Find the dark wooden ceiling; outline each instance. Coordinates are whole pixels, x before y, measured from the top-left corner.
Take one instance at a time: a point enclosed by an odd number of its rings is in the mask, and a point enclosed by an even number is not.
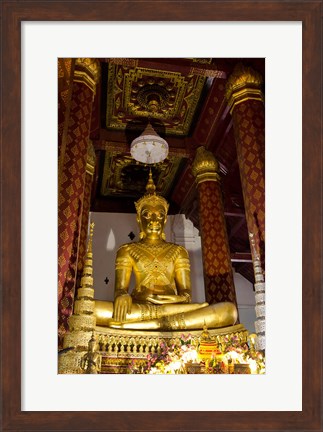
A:
[[[95,107],[92,117],[91,136],[97,159],[97,168],[93,187],[91,211],[130,213],[134,212],[134,201],[143,194],[148,175],[149,167],[135,161],[130,154],[131,141],[142,133],[149,120],[158,134],[167,140],[169,147],[169,155],[164,162],[151,166],[158,193],[164,195],[170,204],[170,214],[183,213],[199,228],[199,220],[197,190],[191,168],[196,149],[201,145],[213,152],[219,163],[227,229],[233,265],[236,271],[254,284],[254,278],[244,208],[232,120],[225,99],[225,87],[227,78],[237,63],[242,62],[260,72],[265,80],[265,59],[161,59],[155,58],[125,59],[100,59],[101,69],[101,81],[95,99]]]

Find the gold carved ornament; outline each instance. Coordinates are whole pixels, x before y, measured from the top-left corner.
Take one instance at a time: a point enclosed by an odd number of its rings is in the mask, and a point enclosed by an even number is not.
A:
[[[87,155],[86,172],[92,176],[92,178],[95,172],[96,158],[96,157],[94,148],[92,143],[90,140],[88,147]]]
[[[126,119],[134,117],[149,117],[162,120],[165,127],[165,132],[177,135],[187,135],[206,80],[204,76],[189,77],[177,72],[138,67],[130,63],[126,66],[118,67],[120,64],[125,65],[125,59],[121,62],[109,61],[107,95],[106,127],[121,130],[125,129],[127,124]]]
[[[149,173],[149,178],[148,182],[146,186],[146,194],[140,198],[136,203],[135,201],[135,206],[137,213],[139,215],[144,204],[148,203],[155,206],[159,204],[163,206],[165,210],[166,214],[168,211],[169,205],[165,198],[155,193],[156,189],[156,187],[153,181],[152,174],[151,169]]]
[[[193,162],[192,169],[193,174],[196,179],[197,184],[207,181],[220,181],[220,177],[218,173],[219,169],[219,165],[213,154],[202,146],[197,149],[195,158]]]
[[[263,81],[261,74],[251,68],[239,63],[235,68],[232,74],[228,79],[226,87],[226,99],[228,100],[228,104],[230,108],[230,112],[231,114],[235,106],[247,100],[256,100],[264,102],[264,96],[262,91],[262,87]]]
[[[75,64],[74,77],[74,81],[82,83],[86,85],[93,93],[94,96],[96,92],[96,87],[99,82],[100,76],[100,63],[97,59],[87,58],[77,58]]]

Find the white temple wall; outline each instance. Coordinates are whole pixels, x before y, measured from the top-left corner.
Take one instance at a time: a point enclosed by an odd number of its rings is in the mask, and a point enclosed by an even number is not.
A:
[[[136,214],[122,214],[112,213],[92,212],[90,215],[91,222],[95,222],[93,241],[93,269],[95,296],[96,299],[113,301],[114,285],[115,274],[114,269],[116,253],[119,247],[125,243],[135,242],[139,240],[139,230],[136,219]],[[192,301],[200,303],[205,301],[201,241],[198,230],[193,225],[191,221],[186,219],[184,215],[176,215],[174,216],[169,216],[165,228],[166,240],[178,244],[183,245],[189,252],[191,267]],[[240,274],[234,273],[234,277],[238,303],[240,320],[250,332],[254,332],[255,310],[255,299],[252,284],[245,279]],[[128,236],[132,232],[136,235],[132,241]],[[133,277],[131,287],[134,287],[134,279]],[[105,282],[107,277],[108,283]]]
[[[201,238],[199,235],[199,231],[196,229],[191,221],[185,218],[185,215],[179,214],[174,216],[170,216],[168,222],[171,227],[171,236],[169,241],[184,246],[187,250],[190,256],[191,274],[192,298],[192,302],[202,303],[205,302],[205,296],[203,272],[203,268],[201,248]]]

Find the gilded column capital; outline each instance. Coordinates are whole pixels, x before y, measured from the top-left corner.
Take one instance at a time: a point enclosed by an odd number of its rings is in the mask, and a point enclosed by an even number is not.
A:
[[[240,63],[236,65],[236,66],[233,72],[228,79],[226,86],[226,98],[227,98],[231,113],[236,105],[247,100],[253,99],[254,100],[264,101],[264,98],[262,90],[262,86],[263,80],[261,74],[249,67]]]
[[[96,85],[98,84],[100,77],[100,63],[97,59],[87,58],[77,58],[75,64],[74,81],[83,83],[91,89],[95,95],[96,89]]]
[[[197,184],[207,181],[219,181],[220,177],[218,173],[219,169],[219,165],[215,157],[210,151],[206,150],[204,146],[201,146],[197,149],[195,158],[192,165],[192,172],[196,179]]]

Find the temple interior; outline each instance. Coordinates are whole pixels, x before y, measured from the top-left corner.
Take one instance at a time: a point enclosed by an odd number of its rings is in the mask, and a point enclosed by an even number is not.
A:
[[[58,58],[58,371],[64,373],[264,373],[265,347],[265,58]],[[187,251],[190,265],[190,285],[189,302],[193,305],[209,304],[205,310],[218,311],[217,306],[230,304],[238,311],[235,322],[220,321],[216,324],[201,312],[200,325],[193,325],[179,306],[164,327],[155,328],[112,324],[98,325],[97,300],[115,307],[118,296],[117,251],[126,243],[131,253],[143,237],[134,203],[147,196],[147,202],[156,196],[163,197],[168,204],[163,241],[180,246]],[[159,306],[142,306],[138,301],[143,323],[161,320]],[[137,282],[132,273],[128,294],[134,293]],[[148,193],[147,184],[150,177],[156,190]],[[121,292],[119,298],[129,298],[127,292]],[[165,254],[163,264],[172,259]]]

